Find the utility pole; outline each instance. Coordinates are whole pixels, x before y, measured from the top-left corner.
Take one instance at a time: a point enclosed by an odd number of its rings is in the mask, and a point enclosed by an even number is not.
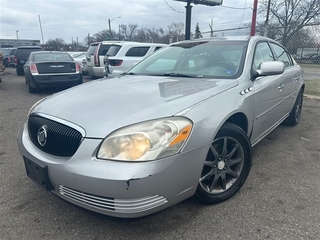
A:
[[[191,24],[191,12],[192,6],[189,4],[191,4],[191,0],[187,0],[187,6],[185,7],[186,9],[186,19],[185,36],[185,40],[190,40]]]
[[[209,24],[210,30],[210,37],[213,37],[213,19],[211,19],[211,24]]]
[[[18,34],[19,30],[16,30],[16,37],[18,41]]]
[[[257,10],[258,0],[254,0],[254,4],[252,17],[251,28],[251,32],[250,36],[255,36],[256,26],[256,18]]]
[[[110,20],[109,18],[108,21],[109,29],[111,40],[113,39],[111,28],[111,23],[114,19],[118,18],[122,18],[120,17],[116,17]]]
[[[44,44],[44,40],[43,35],[41,23],[40,15],[38,15],[40,27],[42,39],[42,44]]]

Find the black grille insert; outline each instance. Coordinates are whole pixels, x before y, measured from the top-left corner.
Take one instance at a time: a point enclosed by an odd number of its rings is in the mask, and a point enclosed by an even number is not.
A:
[[[60,123],[42,117],[36,116],[30,116],[28,120],[28,130],[30,138],[34,145],[41,150],[46,153],[57,156],[64,157],[69,157],[73,155],[77,150],[81,142],[82,136],[80,132],[70,127]],[[40,139],[41,144],[39,143],[38,136],[39,130],[45,128],[46,130],[46,139],[43,139],[43,135]]]

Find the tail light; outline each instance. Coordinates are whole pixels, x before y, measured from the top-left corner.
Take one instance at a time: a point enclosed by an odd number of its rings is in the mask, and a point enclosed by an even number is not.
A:
[[[17,66],[18,64],[18,60],[16,56],[14,56],[14,61]]]
[[[81,71],[81,67],[79,63],[76,63],[76,73],[82,72]]]
[[[39,74],[37,68],[36,64],[32,63],[30,66],[30,72],[32,75],[36,75]]]
[[[122,64],[123,60],[111,60],[109,59],[108,61],[111,66],[120,66]]]
[[[99,67],[100,65],[99,56],[99,52],[100,44],[99,44],[96,49],[95,51],[94,58],[94,62],[95,66]]]

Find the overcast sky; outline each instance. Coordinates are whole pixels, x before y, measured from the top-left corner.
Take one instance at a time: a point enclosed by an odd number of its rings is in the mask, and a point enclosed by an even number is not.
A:
[[[166,31],[168,26],[173,22],[185,22],[186,15],[185,10],[186,3],[172,0],[0,0],[0,39],[16,39],[18,34],[18,39],[34,39],[42,41],[40,26],[41,21],[44,42],[50,39],[61,38],[68,44],[72,40],[82,42],[88,34],[92,35],[108,28],[108,19],[111,19],[111,28],[117,32],[120,24],[137,24],[139,28],[162,28]],[[192,12],[191,31],[194,32],[196,23],[199,23],[201,32],[206,32],[210,30],[209,25],[213,19],[213,30],[224,29],[237,28],[251,22],[252,14],[253,0],[223,0],[223,5],[212,7],[200,5],[193,5]],[[233,34],[243,35],[243,31],[233,31]],[[249,30],[245,31],[249,34]]]

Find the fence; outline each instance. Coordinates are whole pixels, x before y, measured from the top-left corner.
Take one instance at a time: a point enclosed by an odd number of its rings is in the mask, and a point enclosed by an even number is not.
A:
[[[286,39],[282,38],[283,39],[282,43],[288,50],[299,64],[304,70],[304,78],[306,83],[305,94],[320,97],[320,23],[312,24],[302,27],[299,32]],[[268,34],[271,33],[271,38],[276,38],[276,35],[272,36],[272,34],[283,32],[281,28],[268,29]]]

